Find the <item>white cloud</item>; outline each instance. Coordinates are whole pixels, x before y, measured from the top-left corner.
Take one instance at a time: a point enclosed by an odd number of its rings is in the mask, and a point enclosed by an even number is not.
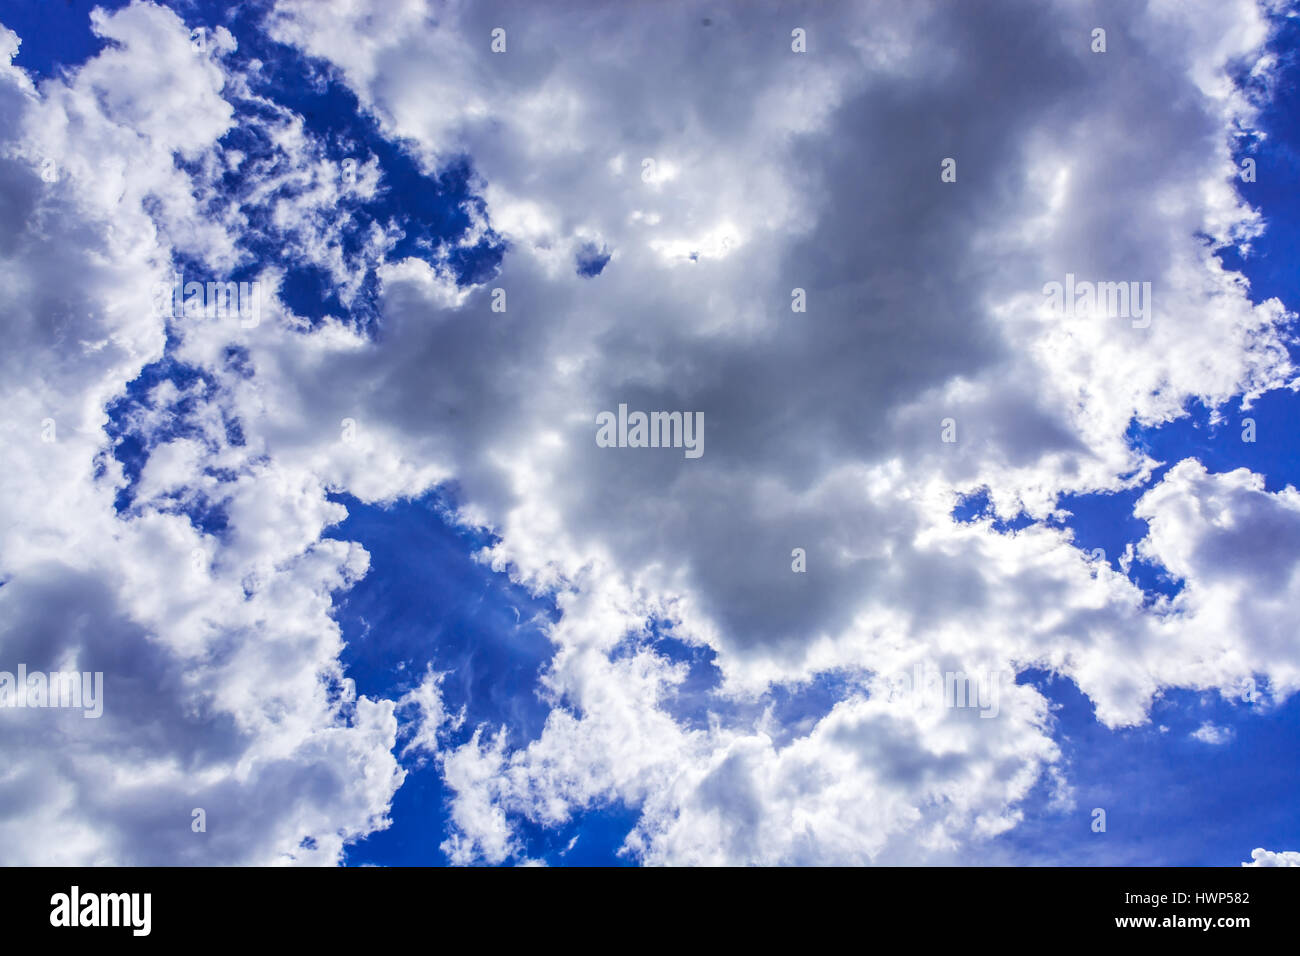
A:
[[[1242,862],[1242,867],[1291,867],[1300,866],[1300,852],[1292,851],[1276,852],[1257,847],[1252,853],[1252,862]]]
[[[1228,743],[1234,735],[1232,729],[1228,727],[1219,726],[1207,721],[1202,723],[1190,736],[1204,743],[1216,746]]]
[[[559,701],[540,740],[512,753],[474,743],[455,785],[467,807],[457,859],[498,859],[510,849],[493,806],[549,823],[604,800],[645,803],[630,846],[650,860],[768,861],[938,858],[1014,824],[1017,803],[1055,758],[1041,696],[1020,688],[995,722],[915,724],[851,696],[785,748],[739,725],[689,731],[670,716],[675,667],[649,654],[611,661],[610,649],[657,612],[684,638],[712,645],[730,692],[743,697],[829,671],[896,673],[922,655],[966,669],[1045,665],[1076,680],[1109,725],[1139,724],[1162,686],[1230,687],[1255,672],[1289,693],[1291,656],[1249,652],[1254,635],[1211,631],[1213,578],[1192,577],[1179,602],[1148,608],[1128,580],[1088,563],[1065,534],[1040,527],[1010,537],[946,519],[956,492],[986,485],[1001,513],[1049,514],[1061,490],[1117,489],[1150,473],[1123,437],[1131,419],[1153,424],[1178,416],[1191,396],[1213,404],[1290,380],[1277,301],[1254,306],[1197,234],[1227,242],[1259,227],[1232,187],[1231,122],[1250,122],[1252,106],[1222,79],[1228,61],[1257,53],[1267,28],[1249,3],[1116,13],[1136,49],[1089,54],[1090,19],[1070,7],[1027,6],[979,16],[913,3],[861,11],[838,5],[805,13],[813,54],[790,53],[786,18],[765,4],[716,15],[712,27],[632,14],[577,26],[530,5],[446,4],[434,29],[408,27],[358,44],[339,39],[366,29],[353,5],[278,4],[277,35],[334,62],[393,134],[412,137],[430,159],[466,149],[487,184],[488,212],[513,245],[493,286],[509,289],[510,313],[490,314],[482,289],[456,309],[418,306],[414,284],[387,284],[386,345],[310,358],[332,380],[358,383],[313,418],[327,421],[372,395],[364,416],[399,474],[431,461],[457,475],[472,514],[502,535],[492,561],[537,586],[560,585],[565,617],[552,632],[560,650],[547,682]],[[709,453],[694,464],[594,447],[593,414],[617,404],[705,411]],[[1153,283],[1151,327],[1102,316],[1065,319],[1044,312],[1043,283],[1066,276]],[[602,236],[617,257],[596,282],[579,281],[557,253],[588,233]],[[678,176],[647,189],[636,157],[670,157]],[[291,355],[275,377],[285,391],[298,387],[310,363]],[[706,255],[719,223],[745,240],[719,259]],[[497,23],[512,37],[508,54],[492,55],[486,38]],[[1162,558],[1170,544],[1159,520],[1143,548]],[[1179,471],[1143,500],[1147,509],[1179,488]],[[958,155],[958,183],[939,182],[939,159]],[[806,547],[810,573],[792,575],[788,555]],[[808,313],[790,313],[790,289],[808,290]],[[941,418],[958,420],[957,444],[939,442]],[[1013,36],[1024,57],[988,56]],[[892,55],[876,49],[888,23]]]
[[[464,708],[457,714],[448,713],[443,699],[441,685],[447,674],[435,672],[429,669],[418,684],[405,694],[398,702],[398,709],[411,708],[415,711],[415,717],[408,726],[409,739],[404,745],[402,753],[420,753],[438,755],[441,745],[440,739],[446,731],[458,729],[465,722]]]
[[[324,488],[385,501],[455,477],[468,521],[490,525],[501,539],[482,559],[560,602],[544,733],[519,749],[491,726],[451,749],[437,735],[449,719],[432,676],[399,702],[420,714],[412,746],[433,752],[455,797],[446,852],[457,863],[520,858],[519,816],[552,826],[615,800],[643,808],[627,849],[649,862],[957,862],[1018,822],[1029,791],[1045,778],[1068,804],[1046,701],[1032,686],[1007,686],[996,720],[959,709],[914,712],[881,699],[879,679],[925,660],[965,673],[1043,666],[1075,680],[1110,727],[1144,723],[1152,696],[1166,686],[1234,690],[1258,674],[1276,699],[1297,689],[1296,650],[1282,642],[1300,542],[1290,534],[1296,493],[1267,494],[1254,476],[1178,464],[1138,504],[1152,531],[1138,549],[1187,581],[1182,595],[1149,608],[1129,580],[1088,560],[1064,532],[1040,525],[1010,536],[947,517],[959,494],[986,486],[1000,514],[1050,515],[1059,493],[1132,486],[1155,467],[1124,441],[1129,423],[1171,420],[1195,397],[1211,404],[1290,381],[1279,302],[1254,305],[1208,246],[1253,236],[1259,220],[1233,190],[1230,135],[1253,109],[1223,78],[1229,63],[1259,55],[1266,21],[1249,2],[1116,9],[1111,52],[1089,53],[1090,16],[1070,6],[821,5],[802,14],[810,53],[791,53],[787,10],[764,2],[677,19],[634,7],[568,19],[539,4],[392,3],[381,18],[362,3],[282,0],[272,21],[276,36],[334,64],[391,136],[407,138],[427,169],[464,150],[480,175],[491,223],[512,245],[489,285],[457,291],[443,268],[409,261],[384,265],[382,333],[371,340],[341,321],[304,328],[272,295],[257,329],[206,321],[183,328],[175,355],[209,373],[205,441],[167,440],[144,469],[138,515],[124,523],[110,509],[117,472],[92,480],[108,400],[162,349],[161,325],[138,306],[166,267],[168,243],[232,268],[239,210],[204,224],[194,204],[220,168],[210,148],[231,120],[219,93],[241,82],[204,59],[164,94],[137,44],[147,38],[181,71],[186,33],[172,14],[144,5],[102,21],[125,46],[37,98],[10,73],[0,111],[25,119],[5,195],[56,223],[57,244],[30,234],[4,250],[18,337],[3,370],[18,456],[4,489],[23,548],[5,555],[14,648],[51,598],[76,592],[162,680],[177,713],[195,714],[209,741],[161,734],[131,766],[182,800],[178,764],[197,763],[214,796],[277,807],[227,838],[221,859],[337,858],[342,841],[379,824],[399,779],[394,701],[330,701],[320,677],[340,678],[328,594],[366,571],[364,550],[319,536],[340,515]],[[281,180],[310,186],[275,210],[293,250],[357,289],[328,214],[339,189],[298,123],[274,118]],[[186,838],[143,837],[124,780],[87,805],[84,769],[67,769],[50,801],[82,859],[187,858]],[[594,445],[594,414],[618,404],[705,412],[708,450],[700,460]],[[1155,308],[1149,329],[1117,317],[1050,315],[1041,288],[1066,276],[1152,283]],[[676,713],[685,670],[642,641],[652,619],[713,652],[725,686],[703,726]],[[851,688],[792,740],[726,709],[834,672]],[[206,465],[227,468],[228,541],[208,541],[164,504]],[[49,147],[74,171],[65,194],[40,188],[31,163]],[[191,184],[169,162],[176,141],[156,118],[173,117],[205,170]],[[577,277],[573,252],[596,236],[615,256],[598,279]],[[67,441],[44,447],[34,437],[47,414],[72,423]],[[1253,528],[1267,528],[1268,567],[1248,554]],[[247,445],[226,443],[220,413],[239,419]],[[229,344],[245,347],[250,376],[224,365]],[[939,161],[958,158],[958,182],[940,182]],[[509,52],[489,51],[494,26],[508,29]],[[392,237],[373,235],[365,255],[381,260]],[[294,802],[279,799],[305,773],[312,786]],[[791,548],[807,549],[808,573],[791,573]],[[195,548],[212,553],[202,572],[184,570]],[[655,183],[641,180],[641,157],[660,160]],[[508,311],[490,310],[491,287],[508,290]],[[792,288],[807,290],[808,312],[791,312]],[[157,193],[157,234],[140,208]],[[949,416],[959,440],[939,441]]]
[[[397,731],[392,702],[359,698],[339,668],[340,635],[330,613],[330,593],[364,573],[368,556],[358,546],[320,539],[325,527],[342,516],[312,475],[244,457],[224,442],[217,398],[195,386],[204,441],[180,438],[162,443],[143,470],[136,509],[125,519],[114,513],[114,495],[124,483],[121,466],[108,454],[105,404],[163,352],[164,327],[152,308],[152,286],[168,279],[170,251],[157,226],[206,252],[217,268],[233,263],[232,236],[198,216],[189,178],[174,165],[171,152],[203,156],[233,122],[218,56],[230,46],[219,32],[201,57],[175,13],[147,3],[109,15],[95,13],[95,29],[115,43],[66,81],[44,80],[38,91],[16,70],[0,76],[0,195],[7,223],[0,250],[0,308],[6,316],[7,345],[0,360],[1,437],[7,461],[0,483],[0,524],[5,528],[0,573],[0,657],[35,668],[54,663],[105,674],[104,715],[91,729],[72,725],[76,712],[7,710],[0,714],[5,812],[0,826],[7,862],[18,864],[231,863],[338,862],[344,844],[381,826],[402,774],[392,753]],[[199,533],[166,497],[190,501],[201,491],[224,498],[233,520],[229,542]],[[139,425],[156,435],[170,417],[164,409],[188,397],[173,386],[159,386]],[[200,479],[200,466],[232,466],[240,477],[218,488]],[[191,830],[194,808],[206,810],[207,832]],[[44,157],[55,160],[54,182],[41,179]]]

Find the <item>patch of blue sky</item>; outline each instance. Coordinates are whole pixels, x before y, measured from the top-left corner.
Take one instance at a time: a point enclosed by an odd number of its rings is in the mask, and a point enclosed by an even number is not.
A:
[[[553,601],[533,595],[472,556],[493,541],[481,530],[457,526],[451,516],[455,490],[442,489],[385,507],[365,504],[344,494],[332,498],[348,507],[348,519],[331,529],[327,536],[361,543],[370,552],[370,570],[360,582],[335,596],[335,615],[347,646],[341,659],[359,694],[395,699],[418,684],[428,669],[446,673],[442,686],[445,710],[454,715],[464,710],[464,724],[445,735],[446,747],[462,746],[481,725],[485,739],[504,726],[509,748],[523,747],[539,737],[552,705],[539,696],[540,678],[554,651],[544,629],[560,615]],[[390,807],[390,825],[347,848],[346,865],[416,866],[447,863],[440,846],[450,832],[449,793],[436,763],[413,753],[399,758],[408,775]],[[562,826],[543,827],[514,812],[508,816],[522,849],[508,863],[536,860],[555,865],[631,865],[636,861],[619,851],[641,811],[613,801],[582,808]]]
[[[590,808],[558,827],[543,827],[524,819],[517,820],[517,830],[523,846],[522,858],[540,861],[552,866],[633,866],[638,862],[633,854],[622,850],[627,835],[635,826],[640,816],[640,808],[615,801],[610,803]]]
[[[455,525],[446,491],[440,490],[385,506],[365,504],[347,495],[330,496],[348,509],[348,518],[328,531],[327,537],[360,542],[371,555],[370,571],[359,583],[335,596],[335,615],[348,642],[342,660],[359,693],[375,697],[396,697],[420,683],[427,669],[448,673],[442,685],[445,706],[453,713],[465,708],[464,739],[479,724],[508,727],[508,744],[515,748],[539,737],[549,708],[538,695],[539,679],[554,651],[545,629],[558,618],[559,611],[549,598],[536,596],[473,557],[492,540],[485,532]]]
[[[1073,806],[1067,810],[1052,803],[1052,782],[1045,777],[1022,804],[1023,821],[995,840],[988,858],[963,861],[972,864],[1010,860],[1044,865],[1233,866],[1249,860],[1254,847],[1287,848],[1300,844],[1300,816],[1296,813],[1294,795],[1300,787],[1300,761],[1296,760],[1295,743],[1300,725],[1300,698],[1294,697],[1273,711],[1242,700],[1184,690],[1166,692],[1152,704],[1150,723],[1113,731],[1096,721],[1092,704],[1072,682],[1038,671],[1026,671],[1017,681],[1036,685],[1053,703],[1058,730],[1054,737],[1063,754],[1062,769],[1073,789]],[[1105,810],[1105,832],[1094,831],[1095,809]]]
[[[59,76],[65,71],[81,64],[104,49],[106,41],[94,35],[90,28],[90,11],[97,7],[110,11],[129,5],[128,0],[11,0],[6,0],[0,15],[0,22],[17,33],[22,42],[14,64],[35,76],[37,80]]]
[[[190,439],[217,450],[202,428],[199,407],[217,388],[214,377],[206,371],[184,364],[167,355],[160,361],[149,365],[127,387],[125,394],[108,404],[106,431],[111,441],[111,454],[120,463],[126,483],[116,494],[114,503],[118,514],[129,515],[134,504],[139,479],[152,449],[178,439]],[[228,526],[223,500],[196,490],[174,496],[174,506],[165,510],[187,515],[196,529],[221,537]],[[233,414],[223,411],[224,439],[230,445],[239,446],[244,444],[242,428]],[[175,388],[172,398],[160,409],[161,398],[154,390],[165,382]],[[236,475],[209,468],[204,474],[221,482],[234,480]],[[227,362],[236,365],[243,360],[239,349],[230,349],[224,354]],[[157,426],[147,427],[139,419],[146,414]],[[97,477],[105,472],[101,461]]]
[[[374,157],[381,173],[380,188],[372,199],[341,189],[330,226],[330,241],[336,243],[349,272],[362,276],[358,293],[345,304],[338,285],[321,263],[301,261],[300,249],[275,221],[276,203],[310,187],[287,183],[252,202],[268,164],[273,168],[278,152],[266,131],[266,124],[276,120],[275,111],[254,99],[230,98],[236,110],[236,124],[219,143],[220,149],[239,151],[246,159],[226,169],[210,198],[213,214],[233,204],[249,221],[239,243],[249,255],[248,275],[231,275],[236,280],[251,278],[251,270],[275,263],[287,269],[282,291],[284,302],[297,314],[314,322],[331,315],[372,330],[378,318],[376,267],[381,263],[366,244],[375,226],[396,238],[382,256],[389,261],[415,256],[433,264],[443,260],[461,285],[482,282],[496,273],[505,244],[490,228],[475,244],[459,245],[472,226],[471,212],[486,220],[485,204],[473,191],[473,169],[466,157],[455,158],[435,175],[427,174],[404,144],[387,139],[332,68],[270,38],[260,27],[269,2],[234,4],[201,3],[185,18],[190,27],[227,28],[239,45],[227,62],[250,78],[250,92],[301,118],[305,131],[345,183],[345,161],[355,160],[355,173]],[[245,70],[255,60],[262,68]]]
[[[446,735],[447,746],[463,745],[480,724],[488,737],[504,725],[508,747],[521,747],[540,736],[550,706],[538,695],[540,678],[554,651],[544,629],[559,616],[553,601],[533,595],[472,557],[492,541],[482,530],[460,527],[451,519],[452,491],[444,489],[387,506],[370,505],[344,494],[331,498],[347,507],[349,516],[326,536],[361,543],[371,555],[369,573],[351,588],[335,595],[335,615],[347,644],[341,660],[359,695],[395,699],[419,684],[429,669],[447,674],[442,683],[443,702],[449,714],[465,713],[464,725]],[[390,827],[365,839],[348,851],[348,864],[423,865],[446,862],[438,847],[447,834],[446,793],[436,764],[413,754],[401,758],[409,776],[394,801]]]
[[[983,519],[991,519],[991,527],[999,533],[1007,533],[1020,530],[1033,524],[1033,519],[1023,512],[1012,517],[998,515],[993,509],[989,488],[982,488],[961,497],[951,513],[954,520],[965,523]]]
[[[611,257],[611,253],[602,245],[598,245],[592,241],[582,244],[575,257],[576,271],[579,276],[586,278],[592,278],[601,274]]]

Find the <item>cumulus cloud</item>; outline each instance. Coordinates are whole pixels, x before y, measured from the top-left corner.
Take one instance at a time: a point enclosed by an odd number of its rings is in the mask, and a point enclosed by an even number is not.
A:
[[[201,56],[173,11],[138,3],[113,15],[93,14],[94,28],[114,43],[72,76],[35,83],[10,66],[0,77],[0,203],[6,211],[0,299],[9,340],[0,367],[6,466],[0,480],[4,548],[0,566],[0,651],[6,664],[25,663],[30,669],[104,672],[104,717],[85,722],[76,711],[4,711],[1,833],[8,864],[337,862],[345,843],[381,826],[402,774],[392,753],[397,729],[392,702],[357,697],[339,665],[340,637],[329,595],[366,572],[367,556],[360,547],[320,537],[343,514],[309,473],[249,460],[226,440],[217,404],[201,381],[187,395],[171,384],[157,386],[140,426],[160,439],[139,480],[139,499],[130,513],[119,515],[114,498],[127,482],[108,440],[106,405],[164,351],[166,328],[152,305],[153,285],[169,279],[172,249],[160,236],[159,221],[228,266],[234,256],[231,236],[202,224],[190,180],[173,160],[208,153],[233,121],[220,58],[233,40],[219,31]],[[220,489],[233,521],[228,537],[199,531],[184,510],[199,494],[218,492],[203,471],[216,463],[238,474]],[[210,441],[165,438],[166,409],[188,398],[210,406],[196,416]],[[195,809],[204,810],[207,830],[197,831]]]
[[[1222,745],[1227,743],[1233,738],[1233,732],[1230,728],[1216,725],[1208,721],[1201,724],[1190,736],[1204,743],[1212,745]]]
[[[1271,851],[1261,848],[1256,848],[1252,853],[1252,861],[1240,864],[1244,867],[1291,867],[1300,866],[1300,853],[1293,851],[1285,851],[1279,852]]]
[[[337,858],[342,842],[379,825],[396,785],[397,710],[418,714],[409,748],[433,753],[454,796],[446,852],[455,863],[520,859],[519,818],[550,826],[616,801],[641,809],[624,850],[647,863],[958,862],[1019,822],[1027,794],[1044,780],[1068,804],[1048,703],[1034,687],[1004,680],[995,720],[963,707],[910,708],[886,694],[886,678],[921,665],[990,678],[1040,666],[1076,681],[1107,726],[1140,724],[1162,687],[1237,690],[1251,678],[1279,700],[1297,689],[1296,650],[1283,640],[1297,557],[1295,491],[1269,494],[1252,474],[1209,475],[1195,460],[1176,465],[1137,505],[1151,531],[1138,550],[1187,582],[1179,597],[1150,603],[1125,576],[1089,561],[1065,530],[1041,522],[1012,535],[949,517],[961,494],[986,488],[999,515],[1052,516],[1061,495],[1145,484],[1156,464],[1128,444],[1126,430],[1292,382],[1281,303],[1256,303],[1215,252],[1258,234],[1259,218],[1234,189],[1233,134],[1255,111],[1226,74],[1261,57],[1267,21],[1254,3],[1067,5],[823,4],[797,14],[778,3],[701,7],[392,2],[381,16],[354,0],[280,0],[266,22],[272,35],[333,66],[390,138],[402,140],[429,172],[468,154],[491,226],[509,245],[497,276],[463,288],[442,260],[389,258],[390,237],[371,237],[383,297],[377,332],[330,316],[309,325],[285,305],[270,274],[266,314],[255,329],[209,320],[172,328],[172,357],[206,375],[195,402],[204,440],[165,437],[162,422],[183,397],[162,387],[136,424],[158,436],[125,521],[111,507],[121,468],[104,454],[104,405],[162,351],[164,326],[139,307],[177,247],[226,269],[238,265],[239,211],[205,223],[194,205],[222,169],[214,157],[239,82],[214,55],[196,62],[176,15],[144,3],[96,23],[122,45],[39,93],[11,69],[0,108],[15,119],[4,199],[32,228],[4,252],[13,285],[19,340],[4,370],[17,465],[3,480],[21,549],[5,551],[6,652],[40,653],[32,633],[50,600],[66,600],[87,655],[95,640],[154,691],[120,716],[157,729],[131,765],[193,768],[150,791],[189,807],[194,778],[208,781],[207,800],[275,806],[223,845],[228,859]],[[517,746],[488,725],[454,748],[438,738],[448,720],[434,675],[398,702],[357,699],[339,669],[329,595],[366,572],[364,550],[319,536],[342,516],[326,488],[386,502],[455,478],[464,521],[496,532],[481,559],[558,601],[554,655],[540,688],[552,708],[540,737]],[[187,858],[190,834],[149,841],[128,778],[82,798],[94,764],[71,762],[49,784],[84,859]],[[276,173],[310,185],[277,203],[276,221],[297,252],[348,282],[327,212],[337,200],[307,136],[280,116]],[[703,412],[707,453],[597,447],[594,416],[618,408]],[[1099,310],[1055,314],[1042,289],[1067,280],[1151,283],[1149,324]],[[833,673],[846,681],[830,709],[794,736],[740,713],[775,686],[797,689]],[[687,669],[652,640],[660,630],[712,652],[719,677],[703,724],[684,719],[678,704]],[[220,542],[197,531],[177,506],[214,473],[230,531]],[[163,94],[141,44],[158,44],[186,81]],[[45,148],[72,170],[53,190],[33,170]],[[39,442],[42,418],[70,422],[67,441]],[[1110,25],[1107,54],[1088,48],[1098,16]],[[610,258],[597,276],[584,266],[595,248]],[[791,51],[794,27],[807,30],[808,53]],[[202,727],[182,735],[167,708]],[[943,159],[956,158],[956,182],[940,179]],[[128,747],[130,726],[100,750]]]
[[[509,311],[492,314],[486,287],[448,308],[432,273],[389,273],[385,319],[396,364],[350,348],[277,367],[282,389],[323,361],[332,381],[357,382],[317,416],[373,422],[376,445],[411,469],[431,459],[458,476],[470,519],[488,521],[502,538],[489,557],[527,582],[568,593],[549,682],[560,700],[541,739],[516,752],[476,739],[470,753],[501,768],[462,780],[461,799],[547,822],[614,798],[645,807],[628,847],[650,861],[890,860],[892,842],[935,857],[1014,824],[1017,801],[1055,759],[1042,698],[1025,688],[989,724],[892,718],[870,681],[928,656],[966,670],[1042,665],[1075,679],[1110,725],[1138,724],[1161,686],[1229,687],[1258,672],[1289,693],[1290,670],[1222,631],[1205,651],[1211,600],[1148,606],[1127,578],[1090,566],[1065,533],[1038,526],[1012,537],[947,519],[957,493],[986,486],[1000,514],[1050,515],[1060,492],[1114,489],[1145,479],[1153,466],[1125,442],[1128,423],[1174,419],[1193,396],[1211,405],[1291,381],[1279,302],[1255,304],[1213,253],[1258,229],[1258,217],[1233,190],[1232,123],[1251,121],[1252,104],[1223,76],[1240,59],[1259,55],[1267,27],[1254,6],[1107,8],[1113,44],[1104,58],[1088,51],[1092,17],[1075,8],[1017,4],[976,12],[908,3],[866,12],[835,4],[795,15],[761,3],[713,17],[555,16],[529,5],[446,4],[428,21],[418,5],[400,5],[382,38],[365,28],[356,5],[278,4],[275,34],[333,62],[392,133],[420,144],[430,164],[462,150],[473,156],[493,223],[512,245],[492,286],[507,290]],[[610,650],[656,615],[716,651],[724,695],[744,697],[834,671],[860,675],[866,694],[841,700],[807,736],[778,749],[753,726],[688,730],[672,719],[673,664],[610,658]],[[595,447],[593,416],[624,401],[630,408],[703,410],[709,438],[701,460]],[[1150,326],[1116,315],[1051,313],[1042,287],[1066,277],[1152,283]],[[597,237],[613,258],[594,282],[574,274],[573,254]],[[483,838],[484,859],[506,852],[495,815]],[[791,54],[791,27],[807,29],[810,54]],[[509,37],[506,54],[492,54],[488,37],[500,25]],[[838,802],[839,787],[864,797],[861,815]],[[791,573],[792,548],[807,549],[808,574]],[[957,158],[957,182],[940,181],[943,158]],[[805,290],[807,312],[791,311],[793,289]],[[954,419],[957,442],[940,441],[945,418]],[[1021,56],[991,56],[1012,37]],[[1159,530],[1143,546],[1164,555]]]

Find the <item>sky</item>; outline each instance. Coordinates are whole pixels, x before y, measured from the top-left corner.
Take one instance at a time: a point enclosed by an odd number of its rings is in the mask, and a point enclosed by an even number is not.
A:
[[[1300,605],[1300,281],[1293,266],[1300,240],[1300,10],[1285,0],[1175,2],[593,3],[258,0],[244,3],[0,0],[0,448],[0,863],[92,865],[1300,865],[1300,650],[1291,613]],[[7,705],[2,680],[26,672],[103,674],[103,712]],[[694,422],[693,439],[648,448],[599,424],[621,408]],[[979,688],[978,702],[930,692],[949,678]],[[1112,300],[1072,295],[1090,283],[1111,283]]]

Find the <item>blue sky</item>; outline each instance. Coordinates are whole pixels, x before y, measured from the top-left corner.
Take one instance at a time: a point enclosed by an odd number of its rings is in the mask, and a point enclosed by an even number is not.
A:
[[[1034,50],[1017,69],[1045,71],[1039,88],[980,60],[996,25],[949,19],[923,36],[897,11],[905,55],[933,67],[934,86],[855,58],[904,56],[861,23],[858,44],[830,40],[833,9],[794,78],[768,86],[725,58],[770,34],[784,70],[789,23],[772,10],[639,28],[645,9],[631,4],[613,47],[664,72],[657,88],[629,80],[616,55],[562,67],[545,39],[579,27],[556,11],[438,6],[403,23],[323,23],[307,6],[266,2],[174,4],[187,29],[206,28],[224,87],[184,94],[231,107],[229,120],[194,149],[156,150],[178,179],[135,204],[157,228],[154,265],[242,282],[277,276],[273,341],[257,331],[202,338],[173,322],[103,374],[90,486],[108,489],[92,527],[141,538],[134,548],[64,572],[118,595],[86,613],[121,622],[123,644],[103,658],[130,670],[146,633],[165,646],[191,741],[171,743],[214,804],[259,821],[195,847],[182,836],[139,837],[155,812],[132,790],[85,811],[112,830],[81,857],[146,862],[309,861],[353,865],[913,862],[971,864],[1238,865],[1256,848],[1300,850],[1300,708],[1289,660],[1272,660],[1289,585],[1256,585],[1258,611],[1224,634],[1214,605],[1237,558],[1189,516],[1238,468],[1262,477],[1258,508],[1287,509],[1286,489],[1300,486],[1300,396],[1275,386],[1241,409],[1249,375],[1294,380],[1295,322],[1268,325],[1250,303],[1299,309],[1300,19],[1253,14],[1267,41],[1215,65],[1260,105],[1246,133],[1231,136],[1239,116],[1189,80],[1147,73],[1142,56],[1228,57],[1197,30],[1165,34],[1109,5],[1112,77],[1085,55],[1053,74],[1053,42],[1093,14],[1004,11]],[[1041,341],[992,305],[1059,273],[1014,245],[1033,233],[1054,262],[1158,276],[1187,353],[1114,336]],[[1011,669],[1023,691],[986,739],[980,720],[911,724],[878,710],[878,676],[916,658]],[[707,482],[668,458],[592,457],[586,412],[628,401],[707,410]],[[50,101],[111,45],[91,31],[89,4],[2,0],[0,22],[23,39],[15,60]],[[1233,184],[1266,226],[1246,247],[1186,228],[1246,214],[1196,192],[1206,175],[1197,150],[1160,152],[1203,137],[1257,163],[1257,182]],[[106,96],[154,28],[186,41],[176,20],[150,13],[122,25],[121,62],[93,80],[116,129],[147,128],[146,80]],[[34,621],[64,592],[49,556],[12,545],[3,576]],[[1221,297],[1170,278],[1209,247],[1250,286],[1217,326]],[[167,545],[211,563],[211,583],[193,594],[146,560]],[[1035,147],[1074,103],[1085,159]],[[1141,351],[1158,387],[1127,394],[1108,375],[1127,351]],[[1069,351],[1087,355],[1082,414],[1051,389],[1076,374]],[[961,194],[937,192],[932,151],[959,155]],[[1148,180],[1122,182],[1124,149],[1150,136]],[[1300,563],[1300,542],[1265,513],[1268,552]],[[1107,597],[1091,595],[1077,552],[1104,551]],[[813,325],[790,331],[787,288],[809,287]],[[970,96],[1008,97],[986,129],[969,126]],[[1182,400],[1177,420],[1141,425],[1159,389]],[[507,21],[516,53],[464,52]],[[952,411],[966,443],[945,460],[936,423]],[[266,666],[304,681],[264,706]],[[335,442],[340,416],[359,424],[364,459]],[[1123,124],[1177,93],[1176,105],[1147,131]],[[149,715],[112,738],[152,741],[165,719]],[[353,159],[366,189],[342,189],[328,173]],[[157,800],[182,809],[198,800],[179,778]],[[1266,694],[1254,704],[1233,693],[1244,666]],[[487,304],[493,287],[509,290],[511,310],[500,318]],[[715,64],[675,85],[671,62]],[[810,572],[791,575],[791,547],[809,546]],[[640,175],[640,156],[657,147],[661,180]],[[1132,552],[1146,539],[1185,571]],[[302,703],[315,681],[331,688],[317,711]],[[1056,189],[1055,225],[1033,205]],[[1136,480],[1131,451],[1157,463]],[[1207,355],[1205,387],[1186,369]],[[1066,622],[1042,605],[1057,592]],[[1132,142],[1107,141],[1110,119]]]

